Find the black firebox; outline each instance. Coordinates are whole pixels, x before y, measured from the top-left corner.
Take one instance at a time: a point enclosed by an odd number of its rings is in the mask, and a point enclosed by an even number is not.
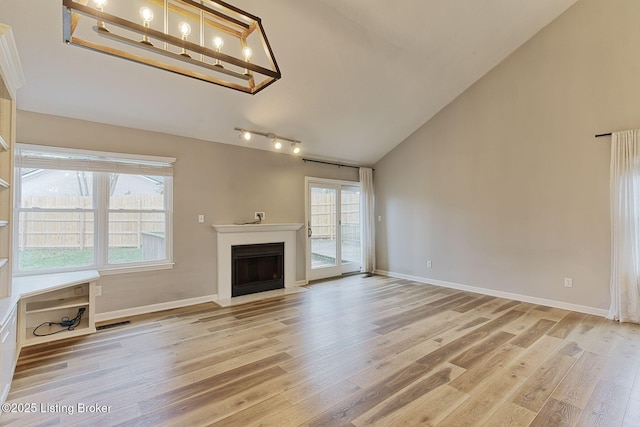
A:
[[[264,291],[284,288],[284,242],[276,243],[254,244],[248,245],[238,245],[232,246],[232,297],[250,294]]]

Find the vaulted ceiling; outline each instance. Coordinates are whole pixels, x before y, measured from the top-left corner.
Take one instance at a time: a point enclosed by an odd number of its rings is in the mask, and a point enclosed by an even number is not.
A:
[[[334,160],[363,165],[372,165],[471,85],[575,2],[571,0],[403,0],[392,2],[360,0],[226,0],[232,4],[260,17],[282,72],[283,78],[254,96],[64,44],[62,38],[62,0],[0,0],[0,21],[13,27],[27,82],[18,94],[18,109],[191,137],[221,143],[244,145],[233,128],[237,126],[276,134],[301,140],[304,156]],[[271,149],[269,144],[257,139],[250,144],[256,148]]]

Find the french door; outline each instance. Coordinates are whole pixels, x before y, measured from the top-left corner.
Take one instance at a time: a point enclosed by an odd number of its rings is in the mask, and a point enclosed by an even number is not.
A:
[[[358,183],[307,178],[307,216],[306,220],[307,230],[307,276],[310,280],[314,280],[342,275],[346,273],[357,272],[361,270],[360,222],[360,188]]]

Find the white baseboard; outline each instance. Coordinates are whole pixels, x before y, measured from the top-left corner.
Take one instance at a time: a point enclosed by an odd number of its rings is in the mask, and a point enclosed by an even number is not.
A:
[[[306,280],[300,280],[296,281],[295,285],[298,286],[304,286],[309,284],[308,280],[304,279]]]
[[[604,317],[608,314],[608,310],[593,307],[580,305],[525,295],[507,292],[472,286],[415,276],[381,270],[376,270],[376,274],[397,278],[410,280],[415,282],[435,285],[453,289],[467,291],[475,293],[509,299],[535,304],[589,314]]]
[[[132,308],[101,313],[96,313],[95,318],[96,322],[100,322],[120,318],[144,314],[171,309],[184,307],[204,303],[217,301],[218,297],[217,294],[208,296],[179,300],[156,304]]]

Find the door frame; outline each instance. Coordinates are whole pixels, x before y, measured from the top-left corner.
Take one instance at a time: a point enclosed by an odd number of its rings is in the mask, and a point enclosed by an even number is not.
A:
[[[360,181],[340,180],[305,176],[305,221],[304,226],[306,255],[305,260],[306,270],[305,274],[307,284],[311,279],[311,239],[308,232],[310,224],[309,195],[310,185],[316,184],[318,185],[333,186],[337,187],[338,191],[337,196],[338,207],[336,211],[337,219],[341,221],[341,194],[342,186],[355,187],[360,187]],[[341,255],[341,227],[337,226],[337,234],[340,238],[337,242],[337,255]],[[336,267],[340,272],[338,276],[342,274],[342,263],[338,256],[339,263]]]

